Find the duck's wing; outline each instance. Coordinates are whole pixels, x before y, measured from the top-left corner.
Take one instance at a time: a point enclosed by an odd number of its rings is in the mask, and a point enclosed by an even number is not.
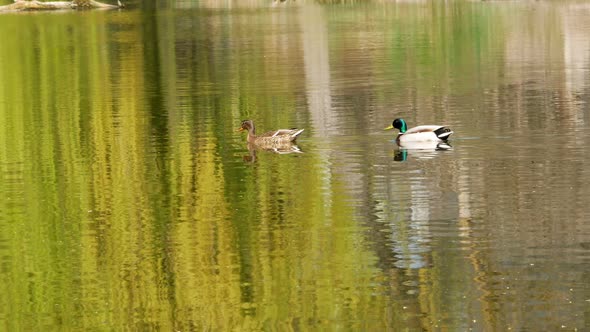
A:
[[[404,135],[410,134],[423,133],[430,132],[434,132],[441,128],[445,127],[444,126],[436,125],[423,125],[411,128],[404,133]]]
[[[258,136],[261,137],[269,137],[286,136],[295,137],[299,135],[300,133],[304,131],[304,129],[298,129],[294,128],[292,129],[280,129],[273,131],[267,132],[261,135]]]
[[[432,136],[433,138],[437,138],[441,140],[448,140],[449,136],[453,134],[453,131],[449,128],[445,126],[435,125],[421,125],[423,126],[418,126],[410,129],[405,132],[403,136],[418,136],[423,136],[426,138]]]

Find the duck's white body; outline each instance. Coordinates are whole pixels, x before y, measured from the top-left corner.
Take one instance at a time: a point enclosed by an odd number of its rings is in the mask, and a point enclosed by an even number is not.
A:
[[[442,142],[446,141],[453,132],[449,130],[445,132],[445,127],[438,125],[423,125],[415,127],[409,129],[403,133],[400,132],[397,137],[397,139],[400,143],[411,142]]]
[[[438,125],[423,125],[407,129],[406,121],[398,117],[384,130],[399,129],[400,132],[395,140],[400,144],[411,142],[446,142],[453,131],[447,127]]]

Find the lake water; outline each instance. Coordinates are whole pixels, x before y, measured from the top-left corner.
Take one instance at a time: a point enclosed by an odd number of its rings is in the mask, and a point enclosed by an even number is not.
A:
[[[131,3],[122,11],[5,14],[0,17],[0,266],[0,329],[10,331],[49,331],[53,330],[272,331],[590,331],[590,5],[580,1],[368,2],[175,1],[154,6]],[[449,149],[399,149],[394,132],[382,130],[400,116],[410,125],[445,124],[454,130]],[[297,141],[302,153],[281,154],[247,148],[245,135],[236,131],[242,119],[253,119],[259,131],[296,127],[306,129]]]

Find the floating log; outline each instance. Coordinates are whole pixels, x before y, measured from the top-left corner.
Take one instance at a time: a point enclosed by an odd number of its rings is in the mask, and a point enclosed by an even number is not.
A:
[[[87,9],[112,9],[124,7],[122,3],[118,0],[118,4],[116,5],[107,4],[92,0],[55,1],[44,2],[35,0],[15,0],[14,3],[8,5],[0,6],[0,12],[30,11],[44,10]]]

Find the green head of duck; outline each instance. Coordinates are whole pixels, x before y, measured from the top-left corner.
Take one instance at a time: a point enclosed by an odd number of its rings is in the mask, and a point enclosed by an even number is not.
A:
[[[386,128],[384,129],[387,130],[388,130],[396,128],[400,130],[400,133],[405,133],[407,130],[407,126],[406,121],[400,118],[396,118],[398,119],[393,120],[392,124]]]

